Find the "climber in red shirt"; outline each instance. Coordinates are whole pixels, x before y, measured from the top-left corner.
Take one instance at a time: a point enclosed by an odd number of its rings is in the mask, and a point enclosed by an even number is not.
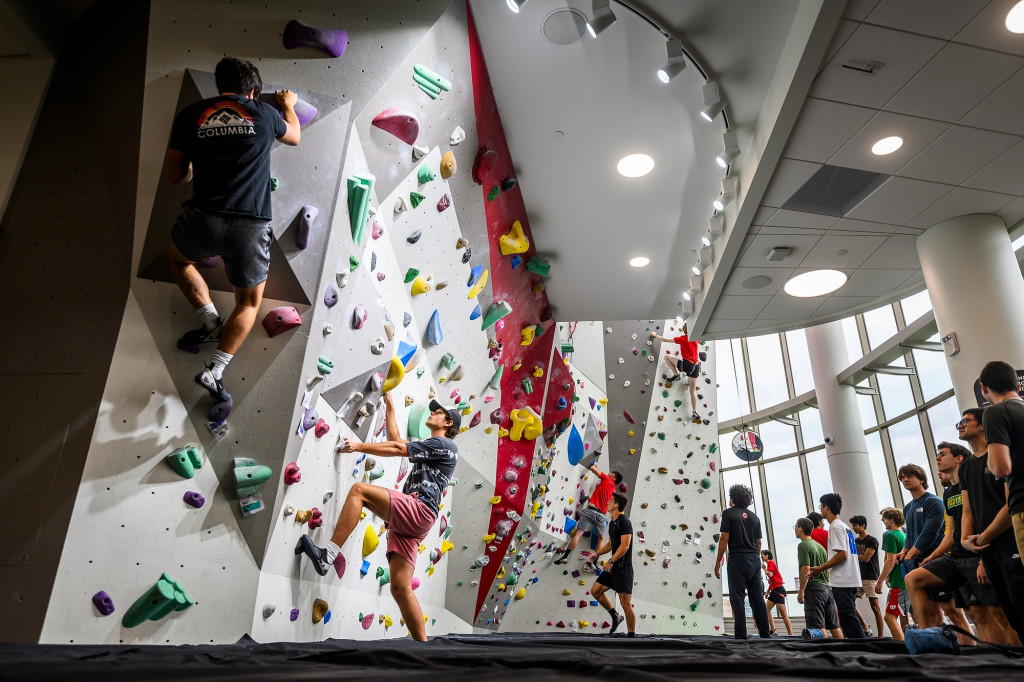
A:
[[[652,339],[657,339],[667,343],[676,343],[679,347],[680,358],[676,359],[669,353],[663,358],[669,368],[669,372],[666,376],[666,382],[678,381],[684,374],[688,379],[688,384],[693,422],[699,422],[701,418],[697,410],[697,394],[696,389],[697,379],[701,373],[701,362],[698,349],[698,342],[690,340],[687,334],[687,327],[685,323],[682,328],[682,334],[672,338],[661,336],[652,331],[650,335]]]
[[[566,563],[579,542],[579,538],[588,530],[601,537],[601,542],[608,542],[608,521],[607,516],[608,504],[616,487],[622,480],[622,475],[617,471],[613,471],[609,474],[602,473],[593,463],[589,468],[599,479],[585,507],[580,512],[580,516],[576,526],[573,530],[567,547],[554,550],[556,555],[560,555],[553,563],[562,564]]]

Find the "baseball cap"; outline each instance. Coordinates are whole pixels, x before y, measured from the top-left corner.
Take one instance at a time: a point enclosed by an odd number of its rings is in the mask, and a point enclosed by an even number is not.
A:
[[[432,412],[439,409],[444,410],[456,428],[461,428],[461,415],[455,406],[442,406],[436,399],[430,401],[429,408]]]

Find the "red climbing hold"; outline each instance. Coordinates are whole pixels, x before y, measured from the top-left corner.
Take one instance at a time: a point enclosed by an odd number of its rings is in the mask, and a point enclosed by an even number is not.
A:
[[[301,474],[298,466],[296,462],[291,462],[286,465],[284,472],[284,481],[285,485],[291,485],[300,481],[301,479]]]
[[[372,125],[397,137],[408,144],[412,145],[418,136],[420,128],[418,120],[414,114],[400,108],[394,107],[385,110],[372,119]]]
[[[485,147],[480,147],[473,166],[472,173],[473,180],[478,184],[482,185],[486,174],[496,165],[498,158],[498,154],[494,150],[490,150]]]
[[[323,525],[322,513],[317,507],[313,507],[311,511],[311,516],[307,523],[310,530],[313,530]]]
[[[329,432],[330,428],[322,417],[317,422],[315,426],[315,438],[321,438]]]
[[[283,306],[272,310],[266,315],[262,321],[262,325],[270,337],[274,337],[291,329],[301,326],[302,321],[297,310],[291,306]]]
[[[636,423],[634,419],[628,412],[629,411],[623,411],[623,415],[627,422],[631,424],[635,424]]]

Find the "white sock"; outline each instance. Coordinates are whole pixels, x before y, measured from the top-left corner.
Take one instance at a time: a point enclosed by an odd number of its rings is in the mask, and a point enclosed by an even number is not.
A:
[[[326,551],[328,563],[333,564],[335,560],[340,552],[340,548],[336,544],[329,540],[324,547]]]
[[[221,380],[226,367],[233,357],[233,355],[215,349],[211,357],[211,371],[216,379]]]
[[[197,312],[201,318],[204,325],[209,331],[215,329],[219,321],[219,316],[215,306],[211,301],[211,303],[203,306],[197,309]]]

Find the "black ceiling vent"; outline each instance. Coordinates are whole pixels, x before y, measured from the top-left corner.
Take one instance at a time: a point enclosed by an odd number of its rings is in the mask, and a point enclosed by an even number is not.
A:
[[[824,165],[799,189],[790,198],[781,208],[785,209],[843,217],[885,181],[889,175],[835,166]]]

